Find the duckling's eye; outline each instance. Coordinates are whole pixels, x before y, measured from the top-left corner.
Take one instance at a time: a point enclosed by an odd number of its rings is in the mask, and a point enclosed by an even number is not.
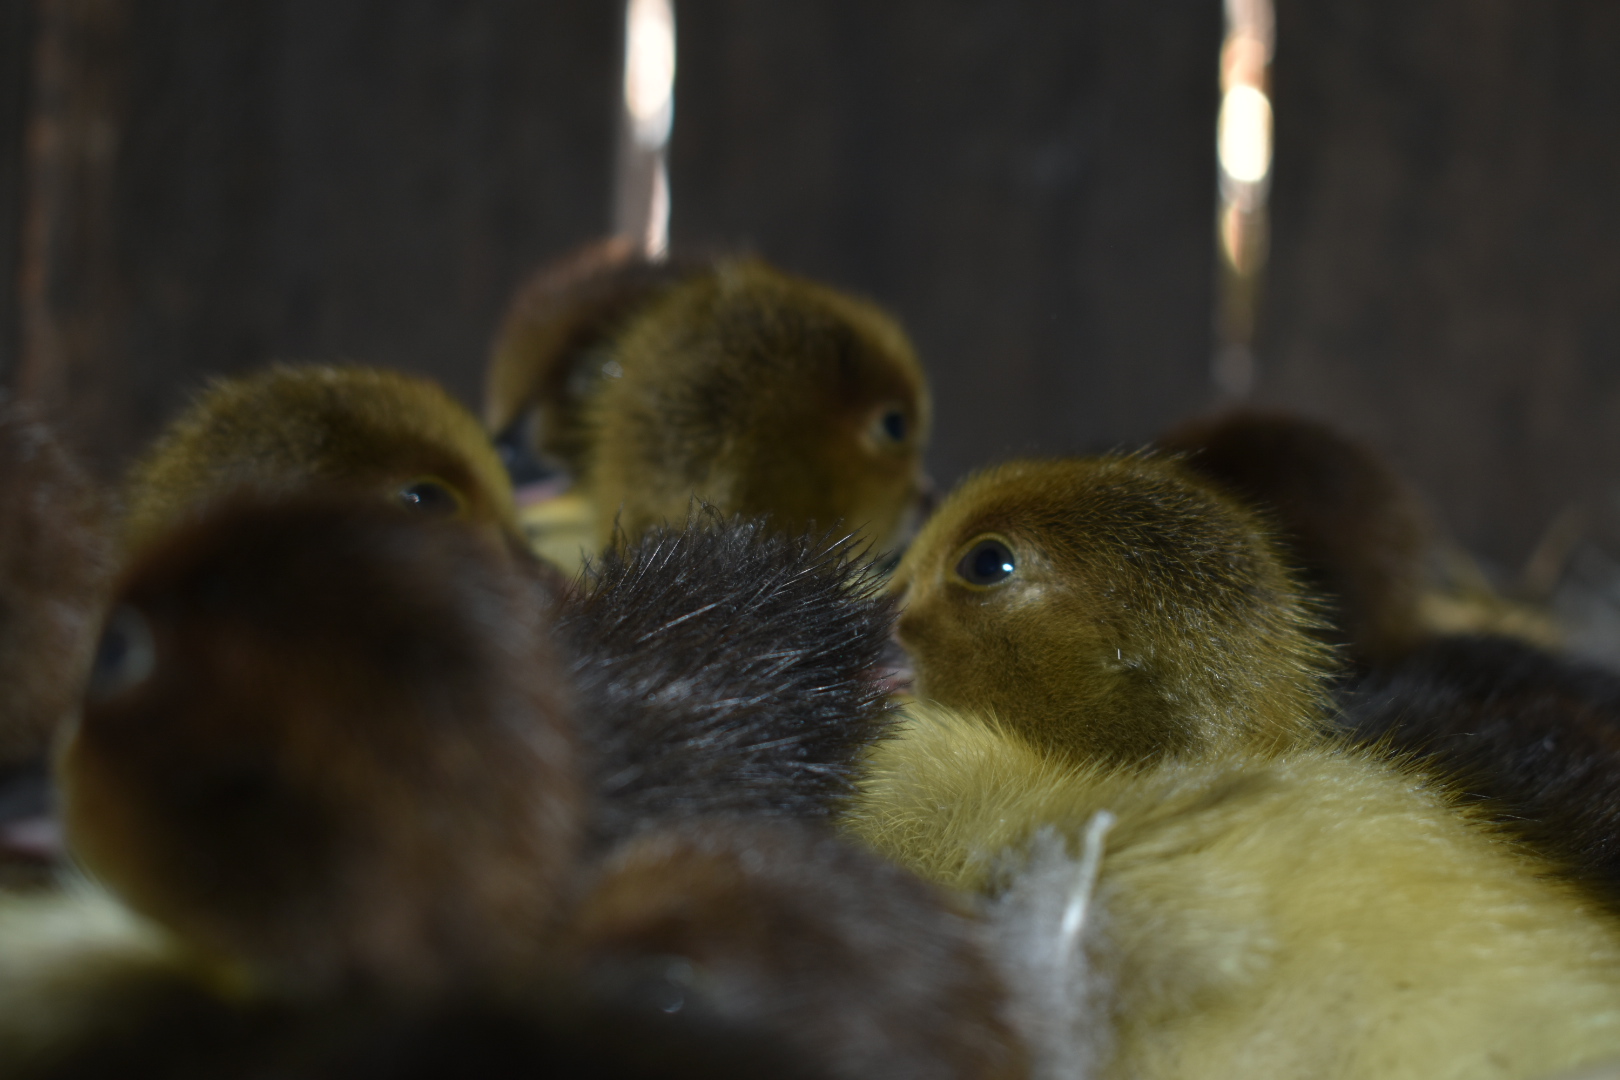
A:
[[[900,409],[890,409],[883,413],[880,419],[880,423],[883,433],[891,440],[895,442],[902,442],[906,439],[908,430],[907,417]]]
[[[156,664],[156,651],[154,639],[148,622],[135,608],[121,604],[111,613],[97,648],[87,688],[87,699],[97,702],[107,700],[141,684],[152,674]]]
[[[956,569],[957,574],[968,584],[984,587],[996,585],[1010,577],[1017,570],[1015,557],[1006,544],[994,539],[985,539],[976,544],[963,556]]]
[[[462,500],[454,490],[443,482],[432,479],[419,479],[412,482],[398,492],[398,500],[409,509],[434,517],[449,517],[462,511]]]

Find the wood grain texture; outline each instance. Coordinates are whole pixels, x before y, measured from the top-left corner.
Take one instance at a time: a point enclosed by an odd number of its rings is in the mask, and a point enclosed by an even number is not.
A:
[[[26,132],[32,82],[36,21],[35,0],[0,0],[0,386],[5,386],[17,362],[20,345],[19,291],[15,288],[21,255],[24,188],[26,173]]]
[[[877,4],[853,0],[680,0],[676,126],[670,153],[674,246],[746,244],[785,267],[864,293],[897,311],[914,337],[934,384],[937,411],[932,470],[942,481],[1011,451],[1057,452],[1119,441],[1140,441],[1207,399],[1213,270],[1214,132],[1221,5],[1203,0],[1007,0],[906,0]]]
[[[621,18],[613,0],[561,5],[508,0],[240,0],[227,5],[170,0],[44,0],[24,289],[28,347],[12,382],[61,416],[70,436],[106,471],[116,469],[207,374],[245,370],[272,360],[349,360],[387,365],[436,376],[469,401],[476,400],[489,339],[511,287],[536,261],[603,231],[607,221]]]
[[[1620,538],[1620,125],[1620,6],[1597,0],[1279,0],[1278,51],[1274,67],[1278,154],[1272,199],[1274,244],[1261,344],[1260,396],[1339,422],[1387,451],[1419,481],[1463,540],[1515,571],[1551,521],[1566,505],[1585,503],[1598,530]]]

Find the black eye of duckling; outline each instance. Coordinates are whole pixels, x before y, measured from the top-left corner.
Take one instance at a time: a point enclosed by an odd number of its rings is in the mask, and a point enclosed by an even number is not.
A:
[[[438,480],[424,478],[413,481],[398,492],[398,499],[407,508],[429,516],[449,517],[461,512],[462,501],[452,488]]]
[[[966,582],[972,585],[984,587],[996,585],[1010,577],[1016,570],[1015,556],[1004,542],[987,537],[975,544],[961,559],[956,569],[957,574]]]
[[[882,430],[889,439],[895,442],[903,442],[906,438],[908,429],[907,418],[902,410],[896,409],[890,409],[883,414],[880,421]]]
[[[105,701],[139,685],[150,676],[156,665],[156,649],[151,629],[145,618],[133,607],[121,605],[111,613],[97,648],[87,687],[87,697],[92,701]]]

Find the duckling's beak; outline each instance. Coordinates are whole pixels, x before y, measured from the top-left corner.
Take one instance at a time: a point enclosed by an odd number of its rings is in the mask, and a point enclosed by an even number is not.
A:
[[[894,546],[874,560],[873,566],[883,577],[890,577],[901,562],[909,546],[937,508],[941,500],[939,489],[930,476],[922,474],[919,478],[916,488],[894,535]]]
[[[494,446],[512,482],[515,502],[519,509],[555,498],[569,488],[571,479],[561,467],[546,461],[533,449],[530,437],[531,417],[527,412],[505,428],[494,440]]]
[[[39,759],[0,773],[0,861],[32,862],[49,864],[59,861],[66,853],[60,821],[53,811],[53,787],[45,760]]]
[[[888,696],[910,695],[914,680],[914,671],[911,659],[895,634],[891,633],[879,661],[877,677],[878,684]]]

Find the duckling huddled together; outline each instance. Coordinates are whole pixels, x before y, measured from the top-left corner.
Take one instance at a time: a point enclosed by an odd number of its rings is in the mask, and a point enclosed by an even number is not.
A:
[[[748,259],[648,264],[613,243],[579,253],[524,286],[496,340],[483,423],[431,382],[380,369],[282,366],[208,387],[132,469],[121,495],[99,494],[34,419],[0,401],[0,480],[32,514],[0,526],[0,836],[13,837],[0,884],[0,1074],[41,1080],[88,1076],[1095,1077],[1542,1077],[1620,1057],[1620,938],[1612,678],[1562,659],[1533,618],[1436,577],[1422,504],[1376,456],[1304,420],[1247,414],[1199,421],[1134,454],[1007,462],[969,477],[935,509],[921,464],[931,421],[924,373],[897,322],[872,304]]]

